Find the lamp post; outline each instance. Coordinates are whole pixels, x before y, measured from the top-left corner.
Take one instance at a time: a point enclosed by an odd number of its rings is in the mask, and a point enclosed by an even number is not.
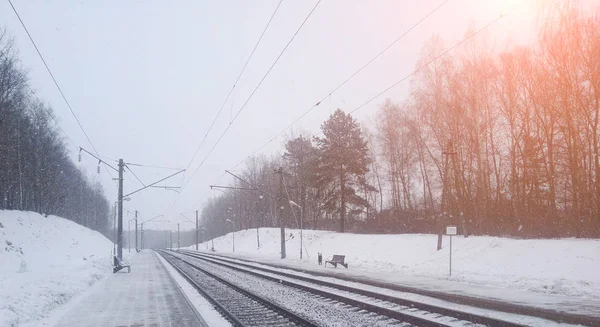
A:
[[[198,251],[198,232],[199,228],[198,219],[198,210],[196,210],[195,213],[196,220],[195,223],[195,227],[196,229],[195,234],[196,238],[195,243],[195,250]]]
[[[197,252],[198,250],[198,231],[199,227],[198,222],[198,210],[195,211],[196,216],[196,220],[195,223],[182,213],[178,213],[189,222],[193,224],[195,224],[195,248]]]
[[[260,223],[257,222],[256,226],[257,240],[257,250],[260,249],[260,245],[259,230]],[[261,200],[263,200],[264,197],[261,193],[259,196],[260,201]],[[261,216],[262,214],[262,201],[261,202]]]
[[[135,246],[136,254],[138,251],[138,232],[137,228],[138,224],[138,212],[136,209],[135,214]]]
[[[140,248],[143,249],[144,245],[144,228],[143,230],[144,223],[147,223],[155,219],[164,216],[161,214],[156,216],[141,223],[141,244]],[[136,237],[137,235],[137,220],[136,222]]]
[[[234,226],[234,222],[229,219],[226,219],[226,221],[232,224],[232,229],[233,245],[233,251],[231,252],[235,252],[235,235]]]
[[[137,226],[137,218],[133,218],[128,221],[128,251],[130,254],[131,246],[131,222],[135,221]],[[137,238],[137,231],[136,233],[136,240]],[[136,250],[137,248],[137,243],[136,245]]]
[[[298,205],[298,204],[291,200],[290,199],[289,204],[292,206],[296,207],[300,209],[300,259],[304,258],[303,257],[303,214],[303,210],[302,206]]]
[[[140,231],[141,235],[140,235],[141,237],[140,250],[143,250],[144,248],[144,222],[141,223],[141,227]]]
[[[132,199],[129,197],[124,197],[120,200],[115,201],[114,232],[114,237],[115,241],[114,245],[113,249],[114,255],[121,259],[122,257],[122,209],[123,201],[129,201]],[[115,245],[117,249],[114,249]],[[121,211],[119,214],[119,209]]]
[[[117,235],[117,220],[118,222],[117,214],[118,208],[117,210],[118,205],[118,201],[115,201],[114,208],[114,215],[113,234],[113,242],[114,240],[113,249],[113,256],[117,256],[117,242],[118,244]]]
[[[206,233],[207,229],[205,227],[201,226],[200,227],[202,230],[203,236],[204,234],[203,239],[206,239]],[[211,239],[211,241],[213,245],[212,246],[214,250],[214,240]],[[208,246],[208,242],[206,242],[206,249],[209,250]]]

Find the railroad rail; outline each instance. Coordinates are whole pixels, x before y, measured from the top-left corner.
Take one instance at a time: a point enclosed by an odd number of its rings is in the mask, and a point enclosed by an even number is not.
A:
[[[350,276],[333,276],[324,272],[319,272],[310,270],[306,270],[298,267],[290,267],[275,263],[264,263],[242,258],[237,258],[209,253],[192,251],[192,253],[199,253],[209,255],[213,258],[231,260],[239,263],[244,262],[250,264],[246,266],[256,269],[271,268],[265,270],[281,269],[288,271],[295,271],[303,274],[312,276],[333,278],[352,283],[406,293],[420,295],[474,308],[478,308],[525,317],[529,317],[534,320],[541,320],[536,323],[549,324],[568,324],[586,326],[600,326],[600,317],[570,312],[562,310],[559,311],[547,308],[538,307],[534,307],[491,299],[479,298],[461,294],[452,294],[430,290],[416,288],[405,285],[399,285],[383,281],[365,280],[360,277]],[[315,279],[317,283],[321,280]],[[519,321],[517,318],[512,321]],[[257,264],[261,266],[254,266]]]
[[[367,314],[390,318],[394,324],[409,324],[413,326],[439,327],[446,326],[493,326],[522,327],[523,325],[489,317],[402,299],[366,290],[296,275],[261,267],[254,266],[196,252],[183,250],[172,253],[176,255],[194,259],[204,262],[198,269],[210,269],[211,265],[249,275],[293,288],[303,292],[309,293],[316,298],[322,298],[341,303],[346,306],[354,307],[355,312],[359,310]]]
[[[320,290],[324,290],[333,289],[364,296],[368,300],[374,300],[386,302],[409,308],[437,314],[488,326],[517,327],[522,327],[523,325],[472,313],[455,310],[443,307],[420,302],[413,301],[384,294],[373,291],[335,283],[319,279],[312,278],[284,272],[279,270],[261,267],[241,262],[234,259],[227,259],[213,255],[209,255],[193,251],[181,250],[177,252],[188,256],[200,259],[210,260],[224,264],[235,265],[230,268],[250,273],[260,277],[268,277],[255,271],[260,271],[321,286]],[[301,288],[308,291],[314,291],[314,289],[303,285],[297,285],[292,282],[289,286]],[[326,297],[327,294],[319,294]],[[242,268],[252,269],[250,271]]]
[[[316,325],[310,321],[300,317],[282,307],[243,289],[215,275],[173,255],[165,251],[160,251],[160,253],[176,270],[180,274],[199,292],[209,301],[213,304],[220,313],[235,326],[243,327],[248,326],[304,326],[311,327]],[[182,267],[176,263],[178,261],[197,269],[195,274],[186,273]]]

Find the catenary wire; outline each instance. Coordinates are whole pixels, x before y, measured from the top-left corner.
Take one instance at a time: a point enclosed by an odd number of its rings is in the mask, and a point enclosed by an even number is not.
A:
[[[440,54],[424,64],[420,66],[409,74],[405,76],[366,101],[351,111],[350,110],[350,114],[354,113],[388,91],[404,81],[410,77],[414,75],[424,68],[428,66],[435,61],[441,58],[450,52],[482,31],[486,29],[507,15],[503,13],[493,20],[481,28],[477,30],[457,43]]]
[[[218,145],[224,136],[227,132],[251,99],[282,56],[305,24],[312,15],[318,6],[321,2],[321,0],[318,0],[309,13],[298,28],[272,64],[260,81],[249,96],[244,103],[236,113],[231,121],[204,158],[194,172],[182,187],[182,191],[186,187],[206,161],[214,150]]]
[[[499,15],[499,16],[481,28],[477,30],[440,54],[402,78],[383,90],[360,105],[351,111],[349,113],[353,113],[359,110],[374,100],[388,91],[417,73],[424,68],[446,55],[451,51],[489,27],[507,15],[515,9],[513,8],[508,11]],[[237,167],[241,164],[247,159],[251,157],[278,137],[282,132],[271,139],[252,154],[236,164],[233,168]],[[225,175],[223,173],[219,179],[220,179]]]
[[[11,6],[14,12],[21,24],[29,38],[49,74],[67,106],[88,141],[96,154],[98,155],[98,152],[79,120],[79,119],[73,110],[70,104],[49,67],[46,62],[38,47],[16,9],[11,0],[7,0]]]
[[[128,165],[141,167],[150,168],[162,169],[173,170],[181,170],[181,168],[174,167],[170,167],[154,165],[141,164],[135,163],[127,162],[124,164]]]
[[[77,146],[77,145],[61,126],[58,122],[54,116],[54,115],[39,98],[35,92],[33,90],[27,83],[26,85],[27,89],[30,91],[31,95],[35,97],[40,105],[48,115],[54,122],[57,127],[73,146]]]
[[[96,155],[100,156],[96,148],[75,113],[53,74],[46,62],[38,47],[30,33],[11,0],[7,0],[12,8],[20,23],[24,29],[27,35],[34,47],[37,53],[40,58],[58,90],[67,106],[69,110],[75,119],[77,123]],[[104,165],[104,168],[114,182],[114,178],[108,169]],[[63,131],[63,132],[74,144],[73,140]],[[62,127],[59,128],[62,130]]]
[[[242,69],[238,75],[233,85],[222,104],[219,110],[214,118],[211,123],[206,133],[198,146],[195,151],[192,157],[188,163],[185,168],[187,170],[192,163],[201,148],[206,141],[209,134],[223,110],[227,102],[231,96],[236,86],[248,65],[258,47],[277,12],[283,0],[280,0],[263,30],[255,45],[245,63]]]
[[[141,180],[130,167],[126,164],[125,165],[125,166],[133,175],[138,181],[140,183],[145,187],[147,185],[141,181]]]
[[[240,161],[233,168],[237,167],[245,161],[263,149],[280,136],[284,134],[289,129],[313,110],[334,93],[337,91],[355,77],[368,66],[371,64],[396,44],[409,33],[449,1],[450,0],[444,0],[435,7],[401,34],[389,44],[381,50],[348,77],[329,92],[324,97],[311,107],[309,108],[293,121],[278,133],[258,148],[251,154]],[[219,180],[225,175],[223,174],[219,178]]]

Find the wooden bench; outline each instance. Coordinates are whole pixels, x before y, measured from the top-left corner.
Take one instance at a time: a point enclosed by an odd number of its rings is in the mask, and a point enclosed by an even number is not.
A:
[[[328,262],[329,263],[335,267],[337,268],[338,263],[346,268],[348,268],[348,264],[344,262],[345,260],[345,255],[333,255],[332,259],[327,261],[325,261],[325,268]]]
[[[123,260],[119,260],[117,256],[114,256],[114,262],[113,269],[113,273],[115,273],[121,270],[122,269],[126,268],[128,269],[128,273],[130,273],[130,266],[127,262]]]

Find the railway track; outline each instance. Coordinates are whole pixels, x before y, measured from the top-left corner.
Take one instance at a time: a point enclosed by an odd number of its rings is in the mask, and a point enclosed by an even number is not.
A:
[[[326,301],[330,306],[334,304],[349,310],[356,315],[363,315],[370,318],[378,317],[377,325],[424,326],[496,326],[519,327],[523,325],[493,318],[406,300],[374,292],[287,273],[271,269],[258,267],[191,251],[177,251],[170,254],[199,270],[209,270],[220,276],[227,276],[233,280],[247,279],[246,285],[250,285],[267,281],[275,285],[270,287],[284,287],[293,288],[296,292],[308,295],[317,301]],[[297,312],[299,308],[290,307],[289,309],[302,316],[303,312]],[[348,326],[355,324],[347,321]],[[250,288],[245,291],[255,291]],[[322,324],[322,319],[316,322]],[[371,326],[365,322],[364,326]]]
[[[311,322],[292,313],[284,308],[273,303],[261,297],[246,291],[231,283],[211,273],[201,269],[165,251],[160,251],[165,259],[197,290],[216,307],[221,314],[234,325],[242,327],[247,326],[317,326]],[[195,274],[184,271],[178,261],[199,269]]]
[[[313,278],[285,272],[275,269],[260,267],[232,259],[223,258],[218,256],[200,253],[195,251],[181,250],[176,252],[195,258],[208,260],[214,263],[225,265],[229,265],[230,268],[245,272],[266,278],[277,280],[282,277],[289,278],[288,286],[300,288],[312,292],[323,293],[322,291],[335,293],[333,294],[325,294],[335,299],[344,301],[344,298],[336,295],[341,294],[349,296],[353,298],[358,294],[363,302],[382,304],[387,307],[397,305],[402,309],[409,310],[413,312],[419,311],[426,314],[430,313],[441,316],[452,317],[456,319],[470,322],[487,326],[519,327],[524,325],[511,322],[473,313],[450,309],[443,307],[420,302],[413,301],[384,294],[373,291]],[[407,317],[384,311],[379,311],[378,313],[394,316],[399,319],[410,320],[411,317]],[[298,284],[296,281],[306,282],[308,284]],[[377,308],[369,308],[376,312],[380,309]],[[416,323],[423,323],[420,320]]]

